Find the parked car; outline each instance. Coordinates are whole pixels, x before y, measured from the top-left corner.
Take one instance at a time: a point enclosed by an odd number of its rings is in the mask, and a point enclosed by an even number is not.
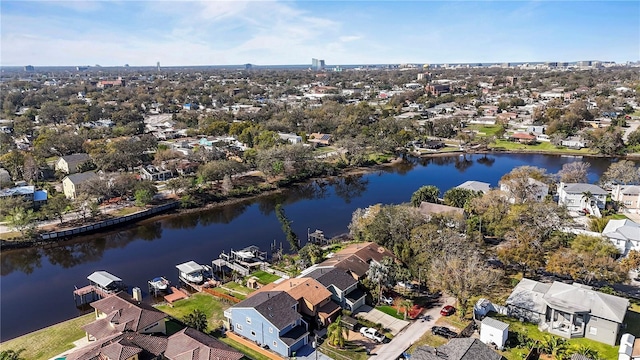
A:
[[[383,295],[380,298],[381,302],[387,305],[392,305],[394,300],[392,297],[388,297]]]
[[[365,337],[376,341],[382,343],[386,338],[385,336],[379,333],[376,329],[368,327],[364,327],[360,329],[360,333]]]
[[[444,337],[448,339],[456,337],[458,334],[450,329],[446,327],[438,326],[433,326],[431,330],[432,334]]]
[[[443,307],[440,312],[440,315],[445,316],[449,316],[455,313],[456,309],[452,306],[451,305],[447,305]]]

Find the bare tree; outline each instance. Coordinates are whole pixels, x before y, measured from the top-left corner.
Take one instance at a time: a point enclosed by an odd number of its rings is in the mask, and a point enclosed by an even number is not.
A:
[[[587,177],[588,171],[590,167],[590,163],[580,161],[563,164],[562,169],[557,173],[561,181],[565,183],[583,183],[587,182]]]
[[[474,296],[486,293],[487,291],[498,283],[502,275],[500,271],[488,267],[483,259],[476,252],[464,252],[463,251],[446,253],[439,257],[433,259],[428,278],[429,284],[432,289],[440,289],[452,295],[457,299],[460,315],[464,317],[467,311],[469,300]]]

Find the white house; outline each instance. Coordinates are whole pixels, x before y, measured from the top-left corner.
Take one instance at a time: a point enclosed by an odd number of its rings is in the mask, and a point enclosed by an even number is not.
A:
[[[565,205],[569,211],[579,211],[586,208],[594,215],[600,217],[600,210],[605,208],[606,200],[608,192],[596,185],[583,183],[565,183],[561,182],[558,187],[558,205]],[[589,199],[588,194],[592,194]]]
[[[627,219],[613,220],[612,218],[607,224],[603,230],[602,235],[608,238],[620,251],[623,256],[627,256],[628,252],[632,250],[640,251],[640,224],[639,224]]]
[[[279,138],[282,140],[287,141],[292,144],[298,144],[303,142],[301,141],[303,141],[301,136],[295,134],[279,133],[278,134]]]
[[[529,177],[527,181],[526,189],[527,193],[525,201],[532,201],[540,202],[544,200],[547,195],[549,191],[548,185],[542,182]],[[516,202],[516,197],[520,197],[514,194],[512,180],[508,180],[506,181],[502,181],[499,183],[501,191],[507,194],[508,201],[512,204]]]
[[[489,192],[490,188],[490,184],[488,183],[476,181],[467,181],[455,187],[458,188],[471,190],[475,192],[481,192],[485,194]]]
[[[624,211],[629,212],[636,213],[640,214],[640,186],[636,185],[614,185],[612,191],[612,200],[622,203],[624,207]]]
[[[508,337],[508,324],[495,319],[489,317],[485,317],[481,322],[480,331],[480,341],[488,345],[495,344],[499,349],[503,349],[505,344]]]

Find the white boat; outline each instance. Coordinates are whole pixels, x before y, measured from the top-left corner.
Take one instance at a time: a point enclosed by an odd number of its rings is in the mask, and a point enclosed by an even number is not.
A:
[[[159,291],[166,291],[169,285],[169,281],[163,277],[158,277],[149,281],[150,286]]]
[[[204,281],[203,273],[204,267],[200,265],[193,261],[187,262],[176,266],[179,271],[179,277],[183,280],[191,283],[200,284]]]

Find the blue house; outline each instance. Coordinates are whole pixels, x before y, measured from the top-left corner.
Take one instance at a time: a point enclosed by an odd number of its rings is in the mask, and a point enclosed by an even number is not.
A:
[[[254,294],[243,301],[226,310],[224,314],[228,320],[230,329],[234,332],[285,357],[292,356],[293,352],[297,350],[308,343],[308,325],[298,312],[298,301],[284,291],[267,291]]]

